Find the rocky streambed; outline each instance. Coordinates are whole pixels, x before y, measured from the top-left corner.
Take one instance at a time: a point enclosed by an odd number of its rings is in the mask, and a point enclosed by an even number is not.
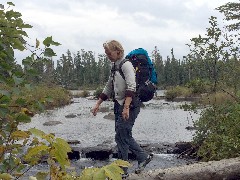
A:
[[[90,111],[96,102],[97,101],[85,98],[74,98],[73,103],[65,107],[53,110],[34,116],[31,123],[21,125],[20,129],[36,128],[42,130],[46,133],[51,133],[68,141],[74,151],[68,155],[71,160],[73,165],[79,173],[84,168],[94,166],[94,167],[101,166],[111,163],[116,158],[114,123],[112,111],[113,107],[113,103],[109,101],[103,103],[100,111],[97,116],[93,116]],[[188,143],[181,143],[191,141],[194,133],[194,131],[190,130],[194,121],[199,118],[199,114],[182,110],[178,107],[186,102],[167,102],[164,100],[155,99],[145,103],[137,119],[133,129],[133,136],[147,152],[155,154],[153,160],[146,168],[145,171],[163,168],[167,168],[192,163],[194,160],[179,158],[179,153],[183,152],[188,147]],[[29,171],[29,174],[33,174],[40,169],[46,169],[49,167],[43,162]],[[129,152],[130,161],[132,165],[130,172],[135,168],[137,164],[133,155]]]

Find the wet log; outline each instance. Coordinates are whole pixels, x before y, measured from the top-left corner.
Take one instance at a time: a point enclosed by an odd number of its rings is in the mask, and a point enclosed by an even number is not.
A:
[[[239,180],[240,178],[240,157],[237,158],[225,159],[218,161],[201,162],[192,164],[191,165],[187,165],[176,167],[165,169],[161,169],[144,172],[138,175],[132,173],[128,179],[135,180],[184,180],[218,180],[222,179],[229,180]]]

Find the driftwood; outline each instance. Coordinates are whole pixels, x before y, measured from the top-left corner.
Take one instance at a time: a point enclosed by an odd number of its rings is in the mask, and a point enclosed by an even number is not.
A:
[[[132,180],[240,180],[240,157],[236,158],[228,159],[224,159],[219,161],[214,161],[195,163],[193,164],[176,167],[165,169],[161,169],[144,172],[138,175],[136,174],[131,174],[129,178],[127,179]]]

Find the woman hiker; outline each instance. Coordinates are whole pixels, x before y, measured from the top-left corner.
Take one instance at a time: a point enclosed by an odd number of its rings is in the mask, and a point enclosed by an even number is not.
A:
[[[107,56],[112,63],[112,68],[111,73],[103,91],[100,95],[98,100],[92,110],[93,115],[96,116],[97,112],[101,103],[109,98],[112,98],[114,102],[115,128],[115,140],[117,144],[118,152],[118,158],[123,160],[128,161],[128,150],[132,151],[136,156],[138,162],[138,166],[134,173],[140,173],[145,167],[152,159],[153,155],[148,155],[139,145],[132,136],[132,129],[136,119],[140,111],[140,102],[136,94],[136,89],[135,70],[131,62],[127,61],[122,65],[122,71],[125,78],[122,77],[117,69],[119,68],[119,65],[124,58],[124,50],[122,46],[119,42],[115,40],[111,40],[103,44],[104,49]],[[123,168],[124,173],[121,177],[125,178],[129,176],[127,168]]]

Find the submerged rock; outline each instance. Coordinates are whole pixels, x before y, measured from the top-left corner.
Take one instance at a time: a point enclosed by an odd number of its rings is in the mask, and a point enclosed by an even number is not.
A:
[[[42,124],[45,126],[54,126],[60,124],[62,124],[62,122],[58,121],[49,121]]]

